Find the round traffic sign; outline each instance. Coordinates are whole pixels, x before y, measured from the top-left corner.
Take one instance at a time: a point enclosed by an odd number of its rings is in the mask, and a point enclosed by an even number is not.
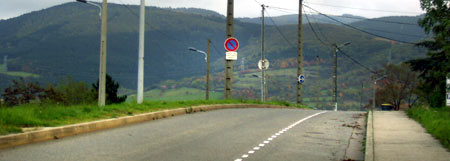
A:
[[[239,47],[239,43],[237,39],[233,37],[229,37],[231,38],[227,38],[225,41],[224,46],[227,51],[232,52],[236,51]]]
[[[265,70],[268,69],[270,64],[268,60],[266,59],[265,58],[263,63],[263,60],[259,60],[258,65],[258,67],[261,71],[263,68],[263,66]]]
[[[300,75],[298,78],[299,83],[302,83],[300,84],[304,83],[305,79],[305,76],[304,75]]]

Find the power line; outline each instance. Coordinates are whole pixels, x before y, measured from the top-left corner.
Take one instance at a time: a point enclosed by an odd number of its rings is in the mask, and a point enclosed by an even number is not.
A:
[[[401,22],[391,21],[376,19],[367,18],[361,17],[356,17],[341,15],[334,15],[332,16],[338,17],[351,19],[355,19],[371,21],[387,23],[391,23],[396,24],[406,25],[419,26],[418,24],[414,23]],[[298,13],[293,10],[284,8],[276,7],[272,7],[271,5],[272,9],[274,9],[283,12],[287,13],[296,14]],[[318,12],[309,12],[311,14],[315,14]],[[309,13],[308,12],[304,12],[307,13]]]
[[[279,28],[278,26],[273,20],[270,16],[268,12],[267,11],[266,9],[265,11],[268,15],[270,17],[268,17],[274,25],[276,29],[287,43],[291,46],[294,46],[286,37],[283,33]]]
[[[358,10],[368,11],[383,12],[393,13],[408,14],[421,14],[423,13],[413,12],[402,12],[398,11],[382,10],[375,9],[361,8],[357,8],[344,6],[334,5],[323,4],[315,3],[310,3],[309,1],[310,4],[315,5],[325,6],[339,8],[353,9]]]
[[[325,16],[326,17],[343,25],[351,28],[358,31],[368,34],[373,36],[378,37],[389,40],[394,41],[400,42],[403,43],[415,45],[415,43],[399,40],[397,40],[383,36],[366,31],[353,26],[342,22],[331,17],[316,10],[306,5],[303,6],[310,8],[312,10],[313,10],[321,15]]]
[[[315,34],[316,39],[318,39],[324,46],[328,46],[330,45],[321,40],[319,36],[317,34],[315,30],[311,24],[307,14],[305,14],[305,16],[310,27],[313,32],[314,36]]]
[[[377,73],[361,63],[347,54],[343,51],[339,49],[337,50],[340,51],[343,55],[347,57],[355,63],[360,66],[364,68],[370,72],[376,74],[377,74]]]
[[[370,28],[366,28],[366,29],[375,31],[380,32],[382,32],[387,33],[400,35],[412,37],[422,38],[426,38],[426,37],[418,35],[406,34],[393,32],[387,31],[376,29]]]

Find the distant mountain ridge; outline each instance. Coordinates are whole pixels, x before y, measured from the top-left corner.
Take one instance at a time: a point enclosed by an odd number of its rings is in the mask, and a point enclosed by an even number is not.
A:
[[[289,14],[291,15],[286,15],[270,17],[266,17],[264,22],[268,25],[274,25],[272,21],[273,20],[276,24],[277,25],[281,25],[298,24],[298,14]],[[340,25],[340,24],[322,15],[316,14],[308,14],[307,13],[308,19],[306,17],[306,15],[303,15],[303,19],[302,20],[303,24],[307,24],[309,19],[310,24],[311,23],[320,23],[333,24]],[[365,17],[356,16],[348,14],[345,14],[341,16],[330,16],[335,19],[336,19],[345,23],[351,23],[359,21]],[[256,17],[258,18],[237,18],[239,21],[251,23],[260,24],[261,22],[261,17]]]
[[[80,3],[73,2],[30,13],[11,19],[0,21],[0,59],[7,54],[9,59],[8,63],[10,71],[22,71],[42,75],[37,80],[46,83],[55,83],[62,77],[69,75],[76,79],[92,83],[98,79],[100,25],[97,8]],[[225,51],[222,44],[225,39],[225,17],[216,12],[200,9],[179,9],[148,7],[146,14],[145,67],[145,86],[149,87],[165,80],[179,80],[186,77],[199,76],[204,75],[205,69],[204,57],[200,54],[187,51],[188,46],[206,51],[207,38],[212,40],[211,50],[212,72],[217,73],[223,72]],[[383,65],[390,50],[393,56],[392,60],[397,63],[406,60],[423,56],[424,52],[410,45],[404,44],[391,45],[389,41],[381,39],[338,25],[327,23],[312,23],[319,37],[327,44],[323,44],[317,40],[309,25],[303,24],[304,31],[303,44],[305,64],[311,64],[318,54],[324,62],[324,68],[331,66],[332,54],[331,43],[340,43],[351,41],[351,45],[343,49],[356,59],[375,69]],[[122,5],[110,4],[108,14],[108,39],[107,72],[124,87],[135,90],[137,79],[138,18],[135,14],[139,12],[139,6],[129,6],[134,14]],[[282,25],[281,19],[275,28],[269,19],[266,31],[266,56],[271,62],[271,68],[280,68],[286,64],[295,65],[289,60],[294,60],[297,56],[297,24]],[[235,19],[234,36],[239,39],[240,45],[238,62],[245,58],[247,68],[256,69],[257,62],[260,58],[260,25],[243,21],[239,18]],[[340,57],[340,72],[349,73],[362,69],[344,57]],[[387,26],[383,30],[408,34],[422,34],[417,29],[400,30]],[[372,25],[364,26],[367,20],[360,20],[351,24],[363,28],[378,25],[383,28],[383,23],[374,21]],[[18,78],[0,74],[0,88],[4,88],[10,80]],[[347,82],[360,80],[358,75]],[[398,18],[403,19],[418,19],[418,17]],[[235,63],[235,70],[241,64]],[[393,33],[385,36],[395,36]],[[287,17],[290,23],[292,18]],[[325,74],[324,79],[329,77]],[[409,40],[415,41],[420,39]]]

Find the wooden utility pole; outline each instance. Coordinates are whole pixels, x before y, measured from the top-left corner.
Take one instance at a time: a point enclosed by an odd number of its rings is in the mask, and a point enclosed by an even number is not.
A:
[[[303,0],[299,0],[299,5],[298,24],[298,62],[297,77],[299,77],[303,72],[303,63],[302,44],[302,4]],[[302,94],[301,92],[302,88],[302,84],[299,82],[297,82],[297,104],[301,104],[302,102]]]
[[[101,39],[100,56],[99,79],[98,102],[98,106],[103,107],[101,106],[105,106],[105,96],[106,86],[105,88],[106,80],[106,66],[107,46],[107,0],[103,0],[102,8],[101,21]]]
[[[320,79],[319,66],[320,60],[319,56],[316,56],[316,80],[317,88],[316,103],[316,108],[319,109],[319,99],[321,94],[320,91],[321,93],[320,83]]]
[[[207,44],[208,44],[207,46],[207,50],[206,65],[207,66],[206,69],[206,100],[209,100],[209,91],[210,83],[209,85],[210,77],[210,41],[211,43],[210,39],[208,39]]]
[[[224,88],[225,95],[225,99],[232,99],[232,91],[233,65],[233,61],[231,60],[226,60],[225,75],[225,90]],[[234,0],[228,0],[227,7],[227,15],[226,34],[226,38],[233,37],[234,33],[234,27],[233,29],[234,23],[234,12],[233,14],[234,8]]]
[[[142,104],[143,103],[144,75],[144,50],[145,26],[145,0],[141,0],[140,13],[140,18],[139,43],[139,47],[138,66],[138,81],[137,98],[137,102],[138,104]]]
[[[261,101],[264,102],[265,100],[265,64],[264,47],[264,39],[265,41],[264,33],[265,29],[264,24],[265,26],[264,18],[265,6],[263,3],[261,6],[262,8],[262,12],[261,10],[262,15],[261,30],[261,63],[262,61],[261,70]]]

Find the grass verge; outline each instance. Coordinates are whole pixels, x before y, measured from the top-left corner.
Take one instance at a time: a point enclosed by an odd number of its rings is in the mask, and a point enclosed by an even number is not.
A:
[[[118,117],[156,111],[201,105],[222,104],[265,104],[278,105],[302,108],[309,108],[305,106],[300,106],[286,102],[276,101],[263,103],[259,101],[249,100],[212,100],[208,101],[204,100],[193,100],[189,101],[148,101],[141,104],[132,103],[130,102],[126,103],[109,105],[99,108],[96,104],[66,106],[51,104],[47,105],[29,104],[17,106],[10,108],[0,108],[0,135],[22,132],[22,128],[33,127],[52,127],[91,121]]]
[[[429,133],[432,135],[441,142],[443,146],[449,150],[450,150],[450,108],[442,107],[444,108],[431,108],[419,107],[416,107],[406,110],[407,115],[420,123],[427,131]]]

